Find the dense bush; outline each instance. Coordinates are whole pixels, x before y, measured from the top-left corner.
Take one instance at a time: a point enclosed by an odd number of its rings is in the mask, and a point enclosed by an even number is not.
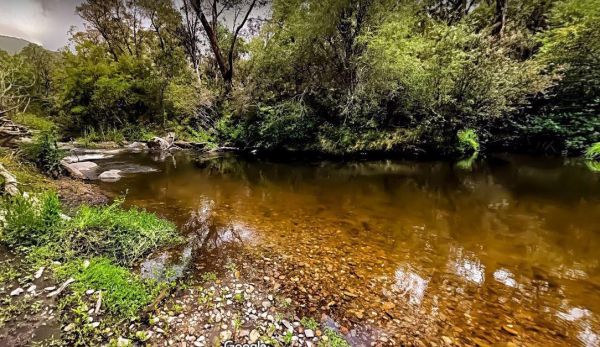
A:
[[[590,144],[600,141],[598,109],[600,105],[600,37],[598,0],[534,0],[506,2],[506,23],[497,23],[496,1],[473,0],[471,9],[453,8],[445,1],[274,0],[270,17],[254,34],[237,40],[231,63],[234,81],[226,81],[214,55],[198,54],[199,41],[184,32],[185,21],[174,2],[112,2],[104,8],[98,2],[84,1],[77,10],[91,29],[72,34],[73,48],[54,55],[33,46],[17,57],[0,54],[0,64],[18,71],[13,76],[32,97],[32,106],[52,114],[69,136],[84,136],[86,145],[102,139],[145,139],[149,133],[175,132],[180,137],[206,143],[276,150],[313,150],[339,154],[362,152],[394,152],[443,156],[456,154],[456,133],[463,129],[473,129],[487,149],[581,154]],[[118,13],[140,13],[148,23],[144,28],[131,27],[131,22],[116,26]],[[218,46],[231,47],[233,34],[223,25],[218,25]]]
[[[24,144],[23,146],[27,159],[36,165],[42,173],[54,178],[61,176],[63,169],[60,162],[64,156],[64,151],[58,148],[56,137],[51,132],[43,132],[35,137],[31,144]]]

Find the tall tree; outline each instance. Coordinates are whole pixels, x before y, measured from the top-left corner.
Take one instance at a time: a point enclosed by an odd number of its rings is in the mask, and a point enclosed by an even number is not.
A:
[[[179,29],[179,36],[187,56],[199,80],[200,77],[199,67],[200,63],[200,51],[199,47],[200,23],[198,16],[193,13],[193,9],[191,3],[192,0],[184,0],[181,8],[182,16],[182,23]]]
[[[250,15],[257,5],[264,5],[264,1],[252,0],[192,0],[191,4],[203,27],[208,38],[210,47],[215,59],[222,77],[229,89],[233,80],[234,70],[234,53],[237,41],[241,31],[249,20]],[[219,45],[218,30],[225,13],[233,13],[232,39],[226,51]],[[210,22],[205,13],[210,13],[211,17]]]

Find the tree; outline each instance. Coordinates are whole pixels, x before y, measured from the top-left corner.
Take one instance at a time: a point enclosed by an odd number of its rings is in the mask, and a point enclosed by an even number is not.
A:
[[[30,88],[35,84],[35,77],[21,55],[12,56],[0,49],[0,116],[10,112],[24,112],[27,108],[31,100]]]
[[[184,0],[181,9],[183,22],[179,29],[179,35],[187,56],[199,80],[200,78],[200,73],[199,69],[201,56],[199,47],[200,23],[199,18],[192,12],[193,10],[190,0]]]
[[[138,12],[137,0],[131,0],[129,5],[122,0],[87,0],[76,8],[77,12],[93,29],[97,31],[108,45],[108,50],[116,61],[119,55],[126,53],[140,57],[143,36],[140,32],[142,21]]]
[[[210,47],[215,59],[222,77],[225,82],[228,89],[231,87],[234,73],[234,53],[239,34],[248,21],[252,12],[256,6],[264,5],[264,2],[256,0],[191,0],[191,4],[203,27],[208,39]],[[225,51],[219,44],[219,39],[218,35],[223,15],[227,12],[233,13],[232,36],[229,47]],[[208,12],[212,15],[210,22],[204,12]],[[223,54],[224,51],[227,57]]]
[[[508,7],[508,0],[495,0],[495,8],[494,21],[492,27],[492,35],[499,37],[502,37],[504,30],[506,22],[507,13]]]

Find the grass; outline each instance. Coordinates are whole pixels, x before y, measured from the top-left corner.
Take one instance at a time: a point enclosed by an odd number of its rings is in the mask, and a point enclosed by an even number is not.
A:
[[[479,152],[480,148],[479,138],[475,130],[471,129],[465,129],[457,132],[458,144],[458,149],[464,154],[475,152]]]
[[[20,188],[25,188],[29,191],[36,191],[34,192],[47,191],[51,184],[49,180],[37,172],[34,167],[32,167],[31,163],[21,161],[18,155],[8,149],[0,148],[0,163],[4,165],[6,169],[16,176],[17,180],[19,183]]]
[[[25,196],[21,195],[13,197],[7,198],[0,204],[0,209],[5,210],[4,220],[0,222],[1,230],[1,238],[3,242],[11,246],[29,246],[40,245],[48,241],[52,234],[56,233],[63,224],[61,216],[61,208],[58,196],[51,192],[36,196]]]
[[[124,143],[126,139],[123,131],[115,128],[109,128],[107,129],[101,128],[98,130],[90,127],[85,129],[82,136],[76,139],[76,142],[81,145],[87,147],[94,147],[96,143],[103,142],[113,142],[120,145]]]
[[[31,113],[20,113],[11,118],[16,123],[22,125],[33,130],[36,130],[44,132],[50,132],[56,130],[57,127],[55,123],[47,118]]]
[[[314,318],[310,317],[303,317],[300,322],[301,322],[302,326],[309,329],[314,330],[318,329],[319,325],[319,324]]]
[[[83,206],[78,209],[74,217],[68,221],[61,218],[62,208],[55,192],[27,197],[21,196],[4,200],[0,208],[6,212],[5,220],[2,224],[2,242],[12,246],[41,246],[40,254],[46,257],[54,256],[58,260],[65,260],[77,256],[83,257],[102,256],[107,257],[119,265],[130,266],[158,247],[176,243],[180,241],[174,224],[158,217],[154,214],[135,208],[127,210],[121,207],[122,201],[118,201],[110,206],[96,207]]]
[[[327,341],[321,341],[318,346],[321,347],[350,347],[350,344],[337,332],[329,328],[325,328],[324,335],[328,337]]]
[[[174,224],[146,211],[134,208],[126,210],[121,207],[121,202],[117,202],[112,205],[105,207],[96,207],[82,206],[69,224],[66,243],[80,255],[100,255],[109,256],[114,261],[121,265],[130,266],[156,248],[162,246],[175,243],[179,241]]]
[[[590,160],[586,160],[585,162],[586,166],[590,171],[595,172],[600,172],[600,161]]]
[[[132,317],[143,308],[149,305],[157,294],[160,288],[155,282],[145,281],[125,268],[114,264],[111,260],[104,258],[93,258],[87,267],[80,265],[66,265],[62,271],[74,277],[76,281],[73,284],[73,289],[77,295],[84,295],[87,290],[92,289],[102,292],[102,307],[110,313],[119,316]]]
[[[588,148],[585,153],[585,158],[589,160],[600,160],[600,142],[597,142],[588,147]]]

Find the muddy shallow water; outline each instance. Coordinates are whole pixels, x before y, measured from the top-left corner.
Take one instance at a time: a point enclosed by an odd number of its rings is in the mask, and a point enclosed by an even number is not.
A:
[[[248,248],[271,249],[297,265],[278,272],[283,290],[290,289],[306,298],[307,310],[342,316],[350,324],[371,324],[377,328],[412,336],[449,336],[466,344],[501,343],[599,346],[600,336],[600,174],[594,174],[578,161],[516,157],[494,157],[477,163],[468,171],[448,162],[418,163],[392,160],[360,162],[275,162],[231,156],[206,156],[184,153],[169,157],[148,153],[129,153],[98,161],[102,169],[124,169],[125,177],[118,182],[97,184],[114,196],[126,193],[126,204],[143,207],[175,222],[183,232],[200,240],[201,247],[183,249],[184,258],[201,259],[204,254],[217,254],[231,244]]]

